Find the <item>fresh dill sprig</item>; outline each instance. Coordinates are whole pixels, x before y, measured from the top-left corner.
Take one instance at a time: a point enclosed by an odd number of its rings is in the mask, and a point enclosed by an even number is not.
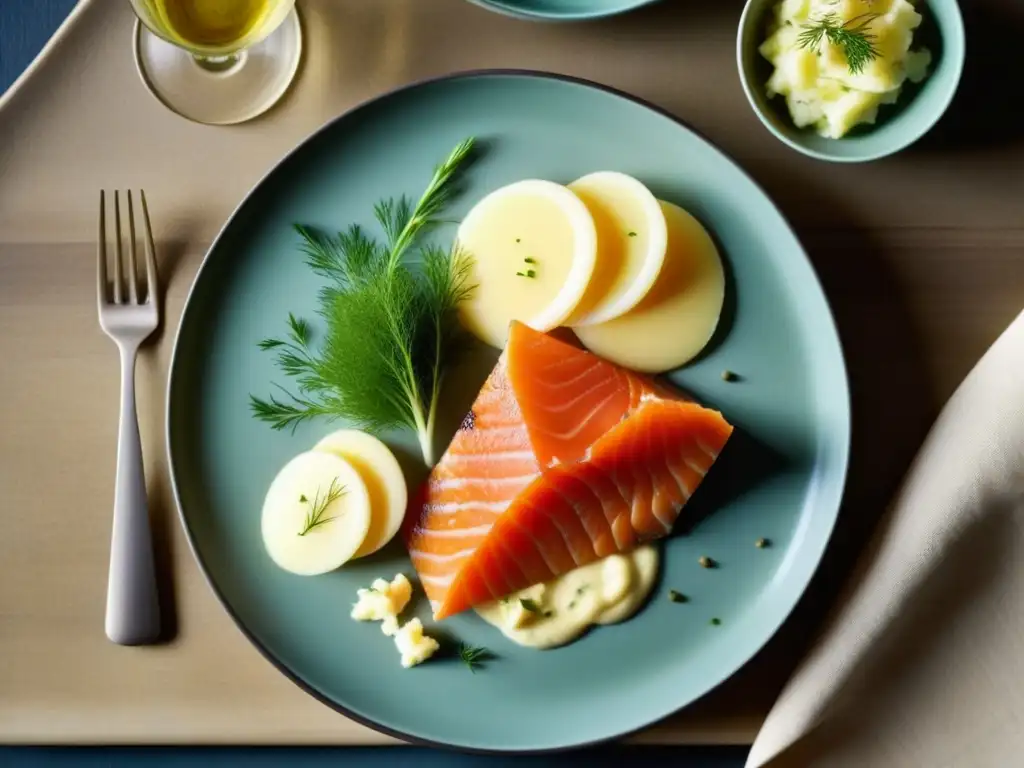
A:
[[[297,535],[304,536],[317,527],[325,524],[335,519],[335,517],[324,517],[327,508],[346,493],[345,487],[337,484],[336,477],[331,482],[325,494],[322,497],[319,487],[305,516],[302,530]],[[299,500],[309,503],[304,495]]]
[[[459,649],[459,657],[474,675],[476,671],[483,663],[495,659],[494,654],[487,649],[482,647],[475,647],[462,643]]]
[[[463,339],[456,317],[457,306],[470,294],[470,257],[456,244],[449,250],[418,242],[440,219],[442,212],[456,191],[458,172],[469,157],[475,143],[471,137],[458,144],[436,169],[422,196],[413,204],[407,197],[383,200],[374,205],[374,215],[383,234],[383,243],[355,224],[334,236],[300,225],[295,226],[309,268],[329,281],[320,294],[319,311],[327,327],[319,349],[312,348],[308,324],[290,315],[286,337],[263,340],[259,348],[275,351],[277,366],[296,383],[294,391],[280,387],[280,396],[250,397],[252,414],[277,429],[293,428],[314,417],[344,418],[373,433],[402,426],[415,430],[426,464],[434,464],[433,435],[444,371]]]
[[[524,598],[519,600],[520,604],[523,609],[532,613],[539,614],[541,613],[541,609],[535,601],[531,599]]]
[[[799,47],[815,50],[819,49],[824,39],[842,49],[849,69],[852,74],[859,74],[869,62],[881,55],[875,45],[876,37],[868,28],[869,24],[880,15],[876,13],[867,13],[859,15],[844,22],[834,12],[822,16],[811,23],[803,25],[803,29],[798,38]]]

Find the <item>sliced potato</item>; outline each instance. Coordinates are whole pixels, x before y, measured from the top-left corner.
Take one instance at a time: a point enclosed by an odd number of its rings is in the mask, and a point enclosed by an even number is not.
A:
[[[581,199],[566,187],[547,180],[528,179],[505,186],[488,194],[473,207],[461,223],[457,237],[459,245],[471,258],[467,284],[473,286],[472,292],[459,306],[460,319],[465,328],[482,341],[496,348],[504,348],[511,320],[518,320],[539,331],[549,331],[564,323],[582,299],[595,268],[597,249],[597,233],[593,218]]]
[[[667,223],[657,200],[647,187],[635,178],[619,172],[599,171],[585,176],[569,184],[569,188],[584,202],[594,221],[598,237],[597,263],[583,298],[565,323],[571,327],[595,325],[623,315],[638,304],[654,284],[665,258],[667,243]]]
[[[376,552],[393,539],[400,527],[405,515],[408,494],[406,481],[400,465],[391,450],[379,439],[363,431],[352,429],[343,429],[330,434],[317,443],[313,450],[333,453],[348,461],[357,471],[365,484],[370,495],[371,515],[370,528],[363,543],[353,556],[354,559]]]
[[[725,275],[722,261],[712,238],[698,220],[677,205],[660,201],[668,226],[668,249],[663,268],[650,292],[631,312],[602,324],[573,328],[584,346],[599,356],[633,370],[658,374],[681,366],[697,356],[711,339],[718,325],[725,297]]]
[[[316,575],[337,569],[351,558],[362,545],[370,528],[371,512],[369,491],[356,469],[346,460],[334,454],[320,451],[309,451],[296,456],[282,468],[271,484],[264,501],[261,525],[264,544],[270,557],[281,568],[300,575]]]

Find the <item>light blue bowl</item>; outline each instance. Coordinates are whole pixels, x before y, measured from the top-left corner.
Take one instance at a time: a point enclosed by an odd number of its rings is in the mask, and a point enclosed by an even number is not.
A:
[[[586,21],[624,13],[652,3],[658,0],[469,0],[475,4],[516,18],[539,21]]]
[[[765,38],[768,17],[778,0],[748,0],[741,17],[737,39],[737,56],[740,79],[750,104],[761,121],[776,137],[797,151],[820,160],[851,163],[875,160],[895,153],[909,146],[925,135],[946,112],[958,88],[965,61],[965,31],[961,13],[957,0],[917,0],[924,18],[915,40],[929,48],[934,58],[927,77],[920,85],[906,84],[897,104],[882,107],[876,125],[859,127],[842,139],[824,138],[809,128],[801,129],[794,126],[783,98],[769,99],[765,88],[773,67],[757,50]]]

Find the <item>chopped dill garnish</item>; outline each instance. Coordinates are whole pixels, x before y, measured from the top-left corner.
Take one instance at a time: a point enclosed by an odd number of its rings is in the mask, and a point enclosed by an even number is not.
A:
[[[331,481],[326,493],[321,497],[320,489],[318,488],[313,501],[305,516],[302,530],[297,535],[304,536],[316,527],[321,526],[335,519],[335,517],[324,517],[325,512],[330,505],[346,493],[345,487],[337,484],[336,478]],[[308,503],[304,495],[300,498],[300,502]]]
[[[482,647],[475,647],[462,643],[459,649],[459,656],[462,661],[469,669],[473,673],[486,662],[495,659],[494,654],[487,649]]]
[[[860,74],[868,63],[881,55],[875,45],[876,35],[868,30],[870,23],[880,15],[876,13],[865,13],[843,22],[837,14],[829,13],[815,20],[810,24],[804,24],[798,39],[798,46],[820,52],[820,47],[823,40],[842,48],[849,70],[853,74]]]

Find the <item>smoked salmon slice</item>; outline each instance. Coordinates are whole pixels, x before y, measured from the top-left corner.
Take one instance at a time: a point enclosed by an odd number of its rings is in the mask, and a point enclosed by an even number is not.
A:
[[[456,575],[434,617],[439,619],[549,579],[569,570],[669,534],[682,509],[709,470],[731,434],[732,428],[719,414],[693,403],[649,400],[594,445],[588,460],[547,470],[518,495]]]
[[[510,330],[507,365],[508,377],[517,400],[537,460],[543,468],[584,459],[593,444],[645,400],[650,398],[683,399],[682,393],[670,390],[650,378],[632,373],[585,351],[516,322]]]
[[[403,529],[404,538],[425,592],[433,605],[440,605],[456,573],[484,539],[496,521],[516,496],[540,474],[541,468],[533,451],[525,423],[507,375],[507,353],[503,353],[446,451],[417,496],[412,496]]]
[[[508,344],[450,445],[411,505],[402,534],[437,620],[542,581],[615,552],[628,551],[640,543],[666,535],[728,439],[733,429],[718,412],[702,407],[680,393],[648,377],[629,372],[590,353],[514,322]]]

